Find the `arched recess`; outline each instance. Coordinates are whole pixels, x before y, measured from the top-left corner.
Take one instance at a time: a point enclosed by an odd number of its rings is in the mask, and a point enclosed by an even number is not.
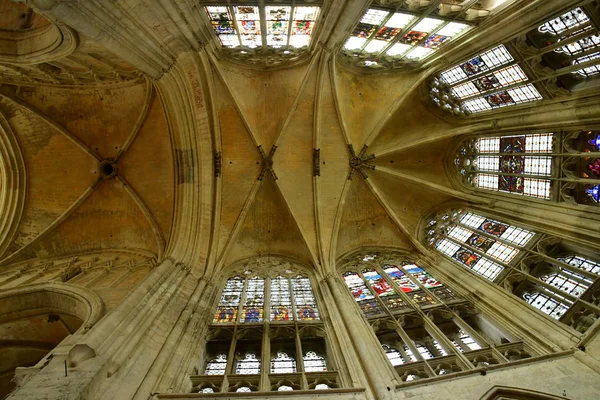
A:
[[[69,55],[75,50],[78,44],[77,34],[71,29],[64,25],[51,21],[40,15],[27,5],[22,3],[12,3],[7,0],[0,0],[0,11],[2,15],[0,19],[0,62],[12,64],[34,64],[56,60]]]
[[[20,221],[24,205],[26,190],[26,174],[24,161],[19,147],[15,137],[9,124],[5,117],[0,112],[0,256],[3,255],[10,244]]]
[[[480,400],[556,400],[560,399],[564,400],[568,400],[568,397],[554,395],[520,388],[499,386],[495,386],[483,396]]]
[[[100,298],[90,290],[60,283],[43,283],[0,291],[0,352],[3,356],[0,360],[0,397],[2,398],[13,390],[16,385],[13,378],[18,367],[37,367],[19,371],[18,380],[22,380],[43,367],[43,363],[49,361],[47,354],[69,336],[85,333],[103,316],[103,304]],[[93,357],[93,351],[74,347],[69,352],[70,364],[74,365],[83,358]]]

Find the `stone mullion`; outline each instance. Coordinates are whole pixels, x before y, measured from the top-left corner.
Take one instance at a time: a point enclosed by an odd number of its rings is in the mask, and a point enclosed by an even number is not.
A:
[[[292,31],[293,27],[293,23],[295,15],[295,0],[292,0],[292,3],[290,7],[290,15],[288,21],[288,28],[287,35],[286,48],[289,48],[290,46]]]
[[[261,27],[262,27],[261,31],[261,36],[262,48],[265,49],[267,48],[267,38],[266,40],[267,32],[266,12],[265,5],[265,0],[258,0],[258,4]]]
[[[259,390],[264,391],[271,391],[269,376],[270,372],[271,352],[271,347],[270,342],[271,336],[270,325],[269,327],[271,304],[270,300],[271,292],[271,279],[268,275],[264,280],[263,297],[263,319],[262,323],[263,327],[263,331],[261,347],[261,376]]]
[[[360,311],[356,305],[347,304],[351,298],[340,289],[341,282],[336,281],[336,279],[333,275],[329,275],[326,279],[327,284],[332,293],[338,309],[345,323],[345,326],[353,344],[362,362],[363,371],[369,381],[373,397],[379,399],[388,399],[390,395],[386,388],[391,386],[396,379],[389,367],[389,363],[381,351],[375,353],[373,347],[378,341],[372,335],[372,329],[365,325],[365,319],[358,315]],[[365,340],[365,337],[370,337],[375,340]]]
[[[482,336],[457,314],[453,312],[453,320],[457,327],[462,330],[466,332],[472,338],[483,348],[493,347],[492,343],[488,343],[488,341]],[[468,347],[461,341],[460,343],[463,348],[467,351]],[[457,337],[456,341],[458,342],[459,338]]]
[[[510,265],[500,261],[490,256],[486,253],[482,252],[481,250],[466,243],[462,243],[458,241],[459,240],[449,236],[443,236],[448,240],[477,254],[481,257],[486,259],[497,264],[505,269],[514,270],[516,269]],[[460,265],[472,271],[472,268],[464,264],[460,263]],[[450,256],[448,256],[444,252],[444,256],[446,256],[453,261],[460,262],[455,260]],[[488,278],[482,276],[483,278],[488,280]],[[489,280],[493,282],[495,281]]]
[[[459,351],[456,348],[450,340],[436,324],[428,317],[425,321],[426,325],[426,330],[432,338],[436,340],[441,347],[446,351],[448,355],[454,355],[461,360],[463,364],[470,368],[474,368],[473,364],[469,361],[467,357]]]
[[[381,297],[377,294],[368,281],[364,276],[361,271],[356,271],[357,275],[362,279],[364,285],[368,288],[375,300],[381,307],[383,312],[389,315],[391,315],[392,314],[385,304]],[[376,270],[378,269],[374,268],[372,268]]]
[[[379,56],[386,53],[390,49],[397,43],[399,42],[400,38],[410,31],[418,24],[436,9],[441,4],[442,0],[433,0],[428,6],[426,10],[424,10],[420,16],[412,14],[415,18],[409,24],[405,26],[397,36],[391,40],[387,46],[383,48],[383,50],[377,55]],[[403,57],[406,52],[399,56]],[[407,52],[411,50],[410,48]]]
[[[333,293],[328,286],[326,280],[322,280],[314,287],[318,287],[320,296],[315,296],[322,299],[321,303],[316,302],[320,312],[321,319],[328,334],[326,338],[325,349],[325,353],[327,369],[337,371],[344,386],[353,387],[365,386],[367,384],[359,380],[358,377],[363,377],[360,367],[360,361],[352,346],[347,346],[351,339],[343,323],[343,318],[337,308],[337,304]]]
[[[531,253],[537,254],[537,252],[530,247],[535,245],[540,239],[539,234],[533,230],[522,228],[516,225],[499,221],[500,223],[531,232],[533,235],[528,242],[523,245],[516,244],[508,240],[488,233],[477,228],[474,228],[456,221],[456,225],[472,232],[493,240],[500,243],[513,248],[524,254]],[[517,254],[513,260],[508,264],[516,264],[517,260],[521,259],[520,254]],[[483,216],[487,219],[491,219],[495,220],[494,218],[490,218]],[[473,247],[471,246],[467,244],[468,246]]]

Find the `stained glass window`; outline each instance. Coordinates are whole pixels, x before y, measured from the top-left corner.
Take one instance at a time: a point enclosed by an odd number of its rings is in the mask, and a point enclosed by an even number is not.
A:
[[[263,6],[247,5],[237,5],[235,6],[209,6],[205,7],[212,26],[223,47],[235,48],[240,47],[253,49],[258,48],[283,48],[287,47],[298,48],[308,47],[320,10],[320,6],[299,6],[293,7],[286,5],[270,5],[264,6],[265,20],[260,19]]]
[[[456,221],[447,224],[446,234],[437,238],[434,242],[435,246],[439,251],[472,270],[490,280],[494,280],[501,273],[504,268],[501,263],[508,264],[519,254],[520,250],[512,245],[524,246],[533,238],[534,233],[521,228],[502,223],[473,213],[468,212],[462,214]]]
[[[478,138],[471,141],[460,150],[456,163],[465,179],[477,188],[544,199],[550,199],[551,195],[553,172],[553,160],[552,153],[554,146],[554,133],[549,133],[487,137]]]
[[[365,13],[354,29],[344,46],[344,50],[355,55],[359,53],[376,56],[385,56],[397,59],[420,60],[425,58],[451,39],[458,37],[473,27],[469,22],[448,22],[438,18],[428,17],[420,18],[415,15],[403,12],[396,12],[380,9],[370,8]]]
[[[452,341],[452,342],[457,349],[462,352],[467,351],[479,350],[481,347],[471,336],[461,329],[456,336]]]
[[[227,362],[227,358],[226,354],[220,354],[215,358],[208,362],[205,371],[205,375],[224,375],[225,373]]]
[[[240,277],[235,277],[228,280],[223,291],[213,322],[218,323],[231,322],[235,322],[241,298],[244,285],[244,280]]]
[[[280,276],[271,280],[271,321],[286,321],[293,317],[291,301],[291,296],[288,279]]]
[[[276,356],[271,359],[271,373],[292,373],[296,372],[296,360],[292,357],[291,357],[285,352],[278,352]]]
[[[236,374],[242,375],[255,374],[260,374],[260,369],[261,365],[260,358],[256,354],[252,353],[246,353],[243,358],[239,359],[236,366]]]
[[[583,25],[590,21],[589,18],[581,8],[576,8],[556,18],[545,23],[539,27],[539,32],[549,33],[553,35],[559,35],[565,32],[565,31],[573,29]]]
[[[383,313],[383,309],[377,301],[371,291],[366,285],[361,277],[355,273],[346,273],[343,277],[346,284],[350,290],[353,297],[360,307],[363,313],[367,316],[375,315]]]
[[[544,313],[552,317],[553,318],[558,319],[569,309],[570,305],[564,302],[564,299],[558,300],[548,296],[550,295],[540,292],[534,292],[536,293],[524,295],[524,299],[530,304]]]
[[[512,105],[524,103],[542,99],[541,95],[532,83],[523,83],[529,80],[527,74],[515,61],[513,57],[504,45],[499,45],[441,73],[440,78],[443,85],[447,86],[453,98],[457,99],[463,109],[475,113]]]
[[[315,320],[319,319],[319,314],[314,296],[312,290],[309,278],[299,276],[292,279],[292,284],[296,313],[298,320]]]
[[[450,301],[458,299],[451,290],[445,287],[431,275],[415,264],[408,263],[396,265],[385,264],[378,268],[363,269],[359,273],[349,272],[343,274],[344,280],[365,316],[368,318],[389,313],[401,312],[415,308],[420,308],[440,303],[436,296],[441,296],[442,301]]]
[[[307,321],[319,319],[319,313],[315,298],[313,294],[309,278],[299,275],[293,278],[279,276],[269,279],[270,287],[270,308],[269,316],[271,321],[280,321],[303,320]],[[231,323],[236,322],[236,317],[239,313],[239,323],[245,323],[262,322],[263,316],[265,289],[265,279],[256,276],[246,280],[238,276],[228,280],[223,291],[213,322],[218,323]]]
[[[578,256],[574,255],[569,255],[571,256],[561,257],[557,259],[561,261],[573,266],[584,270],[588,272],[596,274],[600,274],[600,263]]]
[[[318,372],[327,371],[326,361],[325,358],[313,351],[307,351],[303,358],[304,368],[305,372]]]
[[[255,277],[248,280],[245,292],[245,299],[240,318],[240,322],[261,322],[263,319],[264,291],[264,279],[257,277]]]
[[[404,358],[399,351],[392,347],[386,344],[383,344],[382,346],[385,352],[388,359],[392,365],[393,366],[404,364],[405,362]]]

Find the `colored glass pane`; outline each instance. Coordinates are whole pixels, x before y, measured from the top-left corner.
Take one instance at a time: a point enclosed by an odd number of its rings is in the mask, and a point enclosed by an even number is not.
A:
[[[292,315],[291,294],[288,279],[280,276],[271,280],[271,314],[270,316],[272,321],[285,321],[293,319]]]
[[[217,323],[234,322],[236,317],[242,294],[244,284],[244,280],[240,277],[236,277],[228,280],[222,293],[213,322]]]
[[[244,375],[253,374],[260,374],[260,359],[253,353],[246,353],[243,359],[238,360],[236,367],[236,374]]]
[[[278,352],[276,356],[271,359],[271,373],[292,373],[296,372],[296,360],[292,357],[290,357],[287,353],[283,352]]]
[[[346,284],[350,290],[352,295],[359,305],[364,315],[369,316],[380,314],[383,312],[381,307],[370,290],[359,275],[354,273],[346,273],[343,277]]]
[[[263,320],[264,288],[264,280],[261,278],[255,277],[248,280],[245,295],[245,299],[240,322],[260,322]]]
[[[208,362],[205,371],[205,375],[224,375],[225,373],[227,361],[227,356],[224,354],[220,354],[215,358]]]
[[[319,319],[319,314],[311,286],[309,278],[299,276],[292,279],[292,285],[297,316],[298,320],[315,320]]]
[[[586,194],[596,203],[600,203],[600,185],[594,185],[596,186],[592,186],[587,189],[586,190]]]
[[[428,273],[427,273],[421,268],[415,265],[406,265],[404,267],[408,273],[413,276],[427,288],[429,289],[444,286],[432,276]]]
[[[412,282],[408,276],[402,271],[398,268],[394,266],[386,266],[383,271],[399,286],[402,291],[406,293],[420,290],[419,286]]]
[[[307,372],[320,372],[327,371],[326,361],[325,358],[313,351],[307,351],[303,357],[304,371]]]

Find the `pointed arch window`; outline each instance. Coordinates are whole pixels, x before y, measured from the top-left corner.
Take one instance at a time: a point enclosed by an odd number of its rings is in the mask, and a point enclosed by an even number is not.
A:
[[[329,361],[325,330],[325,325],[321,320],[321,312],[309,277],[289,263],[270,258],[263,262],[262,258],[256,261],[262,272],[250,272],[249,267],[253,264],[244,264],[244,271],[233,275],[225,282],[209,329],[204,358],[205,362],[200,367],[202,375],[192,376],[193,392],[199,392],[208,389],[218,392],[306,390],[324,390],[323,383],[330,388],[338,387],[338,374],[333,362]]]
[[[466,210],[450,210],[433,218],[426,229],[425,235],[430,245],[453,261],[462,265],[487,279],[512,290],[515,294],[540,311],[582,332],[586,330],[600,314],[600,308],[597,303],[600,293],[600,261],[584,255],[589,250],[567,242],[562,242],[550,235],[538,233]]]
[[[477,189],[530,197],[543,200],[564,201],[589,205],[598,205],[596,198],[598,194],[597,186],[600,182],[600,148],[597,144],[598,133],[594,131],[550,132],[498,135],[471,137],[463,141],[456,152],[454,163],[458,175],[462,182]]]
[[[491,353],[508,345],[522,348],[524,357],[529,357],[531,353],[515,337],[494,334],[502,331],[496,328],[490,329],[495,324],[473,310],[468,302],[457,295],[423,268],[400,254],[372,252],[349,257],[344,264],[341,276],[351,296],[372,328],[381,345],[382,352],[403,382],[462,371],[465,366],[459,366],[457,355],[463,353],[468,355],[477,350],[486,354],[485,359],[500,363]]]

